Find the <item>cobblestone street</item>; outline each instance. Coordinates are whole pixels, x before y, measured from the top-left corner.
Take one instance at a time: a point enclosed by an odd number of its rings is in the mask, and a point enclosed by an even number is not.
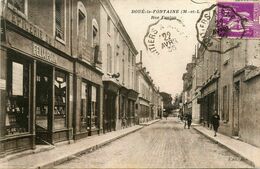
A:
[[[238,157],[232,154],[227,150],[214,143],[198,133],[193,129],[183,129],[183,124],[179,122],[176,118],[168,118],[168,120],[162,120],[139,131],[122,138],[107,145],[91,153],[84,155],[55,167],[58,168],[118,168],[173,168],[179,167],[184,168],[197,168],[195,167],[206,168],[210,167],[219,168],[247,168],[251,167]]]

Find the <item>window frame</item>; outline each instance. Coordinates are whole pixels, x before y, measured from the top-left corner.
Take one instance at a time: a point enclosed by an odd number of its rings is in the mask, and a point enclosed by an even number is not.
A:
[[[77,6],[77,36],[79,36],[79,31],[80,33],[79,28],[79,18],[80,14],[79,16],[80,12],[84,17],[85,22],[84,25],[84,36],[87,40],[88,39],[87,32],[88,28],[87,30],[87,22],[88,24],[87,19],[87,13],[86,9],[84,5],[81,1],[78,1]]]
[[[55,39],[56,40],[61,43],[65,45],[66,43],[66,5],[67,1],[65,0],[60,0],[63,4],[63,9],[64,7],[63,12],[64,22],[62,26],[61,24],[61,28],[63,26],[64,29],[63,32],[64,39],[60,38],[56,35],[56,1],[58,0],[53,0],[53,35]]]
[[[7,4],[8,8],[12,10],[13,11],[14,11],[20,16],[26,19],[28,19],[28,0],[24,0],[24,14],[23,12],[19,10],[9,2],[8,1],[8,0],[7,1]]]

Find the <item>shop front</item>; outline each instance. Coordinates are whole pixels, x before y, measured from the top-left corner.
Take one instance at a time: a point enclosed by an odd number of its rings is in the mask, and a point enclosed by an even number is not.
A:
[[[136,120],[135,119],[136,115],[135,108],[136,101],[138,96],[138,92],[134,91],[136,90],[130,89],[129,88],[128,95],[128,104],[127,119],[127,124],[128,126],[132,126],[135,125]]]
[[[199,100],[199,104],[201,104],[201,111],[200,115],[201,121],[205,127],[206,126],[209,127],[211,123],[211,118],[215,111],[219,112],[218,111],[218,81],[217,79],[219,78],[215,78],[211,81],[210,81],[201,88],[201,97]]]
[[[1,118],[1,153],[7,154],[34,148],[38,144],[53,144],[71,139],[72,134],[70,114],[70,109],[73,101],[68,99],[72,92],[70,84],[72,80],[73,63],[68,55],[53,49],[45,43],[41,43],[31,35],[24,36],[23,31],[13,26],[7,25],[6,35],[9,43],[1,43],[1,57],[0,61],[1,65]]]
[[[118,127],[120,128],[124,128],[128,127],[127,123],[128,117],[128,111],[127,113],[128,107],[128,89],[126,87],[122,86],[121,86],[119,90],[119,116]]]
[[[138,113],[139,123],[142,123],[150,121],[150,108],[149,101],[145,99],[144,99],[141,97],[139,97],[139,102],[138,109],[139,115]]]
[[[117,130],[116,129],[117,110],[117,104],[119,89],[119,84],[116,83],[116,82],[108,80],[103,82],[104,86],[104,107],[103,112],[104,110],[103,119],[103,132],[105,133],[109,132]]]
[[[75,103],[74,117],[75,121],[74,126],[74,139],[78,139],[97,134],[99,134],[102,126],[101,127],[100,119],[102,118],[101,113],[102,100],[101,96],[102,84],[102,73],[94,68],[89,66],[82,62],[76,62],[75,65],[76,74],[74,82],[75,90],[75,97],[77,101]]]

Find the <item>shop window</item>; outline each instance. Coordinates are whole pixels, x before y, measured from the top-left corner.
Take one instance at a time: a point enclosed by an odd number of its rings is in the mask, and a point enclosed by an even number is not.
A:
[[[28,4],[27,0],[8,0],[8,6],[11,10],[12,9],[22,16],[25,16],[23,17],[27,16],[27,4]]]
[[[6,130],[6,135],[20,134],[21,133],[28,132],[29,126],[28,127],[29,123],[28,124],[29,118],[29,88],[30,74],[29,76],[30,69],[30,65],[28,61],[25,61],[9,59],[7,65],[7,83],[6,81],[7,87],[6,110],[6,118],[5,122]]]
[[[66,118],[67,100],[67,78],[65,73],[61,71],[57,70],[55,72],[55,79],[54,83],[55,87],[55,95],[54,114],[54,129],[61,129],[66,128],[67,124],[66,122]]]
[[[65,41],[65,34],[64,36],[65,30],[65,1],[63,0],[55,0],[55,36],[57,39]]]
[[[81,86],[81,124],[80,128],[81,132],[82,132],[86,131],[90,129],[90,118],[89,109],[90,107],[89,102],[90,98],[89,100],[89,95],[90,89],[89,91],[89,86],[88,84],[83,82]]]
[[[98,128],[98,111],[97,96],[97,88],[93,86],[91,88],[91,129],[95,129]]]

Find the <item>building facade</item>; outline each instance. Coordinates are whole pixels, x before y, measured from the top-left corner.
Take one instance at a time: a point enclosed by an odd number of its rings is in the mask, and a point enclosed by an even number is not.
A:
[[[73,86],[74,93],[73,97],[75,101],[74,104],[73,117],[74,123],[73,127],[74,131],[74,139],[78,139],[95,134],[101,133],[103,125],[102,121],[103,119],[102,113],[103,109],[103,91],[102,74],[103,76],[102,67],[102,54],[100,48],[100,15],[98,11],[101,7],[99,1],[72,1],[71,8],[71,17],[73,18],[71,24],[71,46],[71,55],[74,59],[74,71]]]
[[[136,74],[136,81],[137,91],[139,94],[138,96],[136,108],[137,112],[137,119],[138,123],[142,123],[159,118],[162,114],[163,107],[162,106],[162,98],[160,95],[159,89],[154,84],[149,72],[146,69],[146,67],[143,67],[142,58],[142,51],[140,51],[140,62],[136,64],[137,71]]]
[[[1,56],[0,60],[1,66],[1,117],[0,128],[1,132],[0,151],[2,155],[34,148],[38,144],[54,144],[61,141],[71,140],[73,137],[73,122],[72,118],[73,110],[73,82],[74,60],[71,56],[70,9],[70,1],[54,1],[50,0],[44,1],[8,1],[2,2],[1,25],[3,32],[1,35]]]
[[[211,48],[219,51],[231,48],[237,44],[240,46],[224,53],[212,52],[207,50],[201,45],[198,50],[198,54],[197,59],[201,61],[199,66],[202,68],[201,74],[202,76],[201,97],[199,100],[201,107],[201,115],[206,126],[209,126],[211,122],[210,119],[212,114],[216,111],[220,116],[220,124],[219,131],[224,134],[238,138],[243,141],[259,147],[259,137],[260,133],[258,121],[260,116],[259,105],[258,103],[260,98],[259,87],[260,47],[260,41],[257,39],[232,39],[227,37],[212,41]],[[208,28],[207,32],[211,32],[216,27],[212,21]]]

